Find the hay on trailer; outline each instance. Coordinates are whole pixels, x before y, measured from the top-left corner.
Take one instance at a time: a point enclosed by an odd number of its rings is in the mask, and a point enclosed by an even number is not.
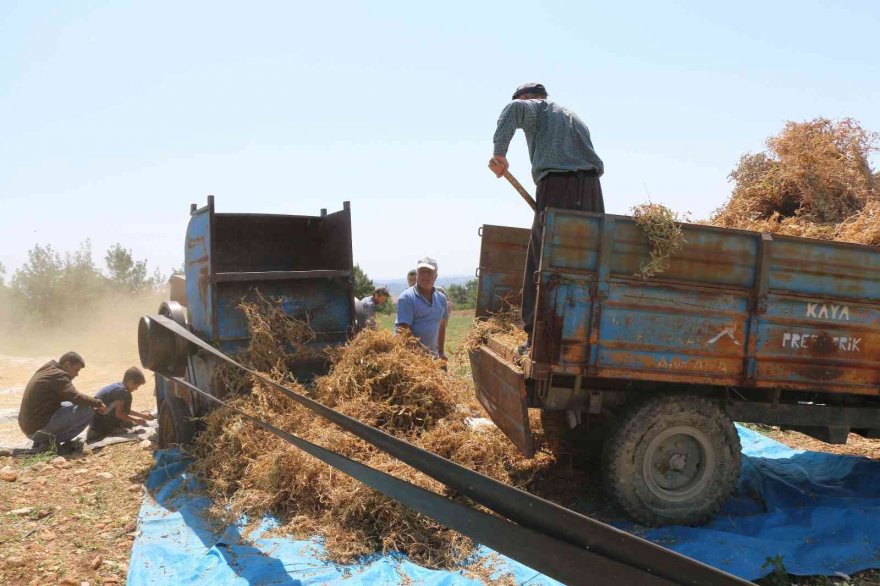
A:
[[[214,495],[228,504],[233,514],[259,515],[273,511],[285,522],[284,530],[301,537],[318,534],[324,538],[329,558],[345,563],[376,552],[401,551],[416,562],[433,567],[453,567],[473,552],[473,544],[465,537],[385,497],[248,422],[226,408],[208,414],[205,429],[196,439],[196,470]],[[442,371],[438,364],[406,339],[386,331],[364,330],[346,346],[329,352],[331,371],[308,388],[288,380],[287,385],[349,415],[500,481],[526,488],[536,478],[542,478],[555,461],[546,453],[531,461],[523,458],[496,427],[472,429],[465,420],[482,414],[466,384]],[[461,500],[444,486],[316,416],[275,389],[257,380],[249,392],[231,398],[232,405],[305,439],[427,489]],[[249,314],[252,328],[271,334],[271,325]],[[278,369],[273,376],[285,376]]]
[[[822,117],[806,122],[788,122],[780,134],[767,140],[765,152],[744,155],[729,177],[735,185],[731,197],[708,221],[712,225],[788,235],[876,245],[880,245],[880,176],[871,169],[870,154],[878,150],[880,134],[864,130],[852,118],[832,121]]]
[[[493,314],[489,317],[476,319],[472,327],[465,335],[459,348],[459,353],[466,355],[471,353],[486,343],[491,336],[500,342],[506,347],[514,351],[527,341],[527,335],[522,328],[519,308],[512,307],[509,309]]]
[[[648,238],[650,260],[640,266],[639,274],[643,279],[647,279],[668,269],[671,256],[681,251],[685,242],[681,226],[681,221],[676,213],[661,204],[645,203],[632,208],[632,217]]]

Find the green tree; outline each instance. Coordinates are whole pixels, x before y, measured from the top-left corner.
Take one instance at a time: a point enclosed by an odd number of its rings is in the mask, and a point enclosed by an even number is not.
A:
[[[147,260],[137,261],[133,259],[131,250],[123,248],[121,244],[117,243],[108,250],[105,256],[105,263],[108,271],[109,283],[112,289],[127,293],[138,293],[148,291],[162,283],[164,278],[157,268],[151,277],[147,277]]]
[[[29,251],[27,262],[14,273],[11,283],[14,294],[22,301],[26,312],[46,321],[52,321],[60,317],[65,310],[71,308],[80,309],[96,298],[105,285],[105,279],[94,265],[92,258],[90,241],[86,240],[76,251],[62,256],[49,245],[43,246],[37,245]]]
[[[453,303],[456,309],[472,309],[476,307],[477,297],[477,280],[473,279],[468,281],[463,285],[452,284],[446,288],[449,300]]]
[[[6,271],[5,267],[1,262],[0,264],[0,287],[4,287],[5,289],[5,277]]]
[[[16,295],[24,301],[24,307],[27,312],[50,320],[60,314],[60,309],[57,305],[64,267],[62,257],[49,245],[43,247],[37,245],[28,252],[28,261],[13,274],[11,285]]]
[[[355,264],[353,268],[354,294],[358,299],[361,299],[372,294],[375,288],[373,281],[368,276],[359,266],[358,264]]]

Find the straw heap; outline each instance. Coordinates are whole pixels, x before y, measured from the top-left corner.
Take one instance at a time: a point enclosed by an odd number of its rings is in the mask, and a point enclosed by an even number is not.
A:
[[[513,307],[508,310],[496,313],[487,318],[476,319],[472,327],[466,334],[459,348],[459,352],[467,355],[486,343],[490,337],[494,338],[510,349],[515,350],[527,341],[527,335],[521,326],[521,321],[519,315],[519,308]]]
[[[879,134],[864,130],[852,119],[833,121],[823,118],[800,123],[788,122],[780,134],[769,139],[765,152],[744,155],[729,177],[735,184],[730,200],[708,220],[712,225],[805,237],[827,239],[880,246],[880,176],[871,169],[870,154],[878,150]]]
[[[196,469],[216,498],[224,499],[232,514],[276,513],[285,525],[283,530],[301,537],[322,535],[329,558],[345,563],[375,552],[401,551],[418,563],[434,567],[452,567],[466,558],[474,549],[470,540],[374,491],[251,424],[228,409],[216,409],[206,417],[205,428],[196,441]],[[552,475],[554,459],[545,453],[526,461],[495,426],[468,426],[467,418],[484,416],[467,385],[443,372],[434,360],[415,349],[406,339],[386,331],[364,330],[344,347],[330,351],[331,372],[306,388],[286,377],[283,357],[265,343],[252,344],[248,362],[273,366],[273,377],[280,377],[289,387],[339,411],[495,479],[524,488]],[[244,411],[307,440],[432,491],[462,500],[440,484],[319,418],[273,388],[254,379],[250,392],[232,397],[231,402]],[[255,339],[272,338],[277,325],[266,321],[259,307],[247,316]],[[570,495],[570,483],[566,479],[564,492]]]

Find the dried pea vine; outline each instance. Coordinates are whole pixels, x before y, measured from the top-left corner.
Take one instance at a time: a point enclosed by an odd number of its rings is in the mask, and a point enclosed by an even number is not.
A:
[[[649,243],[650,260],[640,266],[639,276],[645,279],[649,278],[668,269],[671,256],[681,251],[686,242],[678,216],[668,208],[660,204],[648,203],[632,207],[632,217],[646,235]]]

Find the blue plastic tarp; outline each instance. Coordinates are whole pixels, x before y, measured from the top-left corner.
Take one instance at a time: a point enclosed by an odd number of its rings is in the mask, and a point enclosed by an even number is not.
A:
[[[747,579],[756,579],[773,571],[769,558],[777,558],[791,574],[816,575],[851,574],[868,568],[880,568],[880,540],[875,529],[880,523],[880,463],[864,458],[793,450],[749,429],[739,428],[743,449],[743,469],[735,495],[711,523],[700,527],[670,527],[649,530],[627,525],[622,527],[664,546]],[[227,526],[214,526],[205,513],[211,501],[194,489],[197,485],[187,469],[189,463],[175,450],[157,451],[155,466],[146,483],[153,496],[147,496],[139,514],[139,533],[133,548],[128,577],[129,586],[160,584],[265,584],[294,585],[329,584],[397,584],[468,585],[481,583],[463,571],[444,571],[421,568],[400,554],[378,555],[357,565],[343,566],[324,561],[320,539],[301,540],[264,536],[275,524],[271,518],[263,519],[258,529],[242,539],[241,532],[246,520]],[[556,585],[555,581],[486,548],[479,549],[474,564],[489,563],[498,576],[510,573],[519,584]]]
[[[216,527],[206,513],[212,502],[199,491],[196,481],[188,470],[189,461],[176,450],[160,450],[155,453],[156,463],[146,482],[151,495],[146,496],[138,517],[139,534],[133,546],[127,584],[133,586],[164,584],[232,585],[237,584],[303,586],[317,584],[425,584],[437,586],[479,585],[484,582],[467,575],[466,571],[442,571],[420,567],[399,554],[377,555],[359,564],[346,566],[324,561],[323,548],[319,539],[301,540],[263,536],[277,524],[269,517],[263,519],[258,528],[243,538],[241,533],[248,520],[242,519],[232,525]],[[472,565],[486,564],[496,577],[508,573],[520,584],[556,586],[560,583],[486,548],[479,548]]]

